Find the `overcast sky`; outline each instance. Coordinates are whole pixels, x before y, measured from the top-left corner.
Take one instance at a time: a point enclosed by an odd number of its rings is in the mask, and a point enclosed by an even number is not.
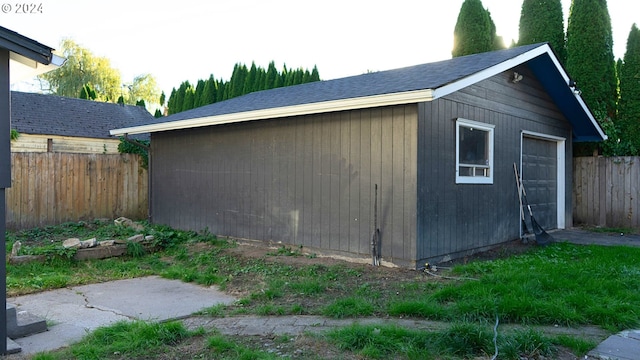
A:
[[[1,0],[0,25],[57,49],[62,38],[70,38],[97,55],[109,58],[113,67],[120,70],[123,82],[130,83],[137,74],[150,73],[156,78],[160,87],[167,95],[184,80],[194,82],[214,74],[215,78],[229,79],[234,64],[240,62],[250,65],[252,61],[265,68],[272,59],[280,69],[285,62],[288,67],[318,68],[323,80],[431,62],[450,58],[455,24],[463,0],[397,0],[381,2],[354,0],[326,0],[320,1],[288,0],[216,0],[208,1],[186,0],[167,2],[140,0],[44,0],[35,2],[35,13],[18,13],[19,4]],[[483,5],[490,11],[498,32],[508,44],[517,37],[522,0],[482,0]],[[613,28],[615,58],[624,56],[627,37],[633,23],[640,24],[640,12],[629,10],[629,0],[608,0],[608,6]],[[562,0],[566,26],[570,0]]]

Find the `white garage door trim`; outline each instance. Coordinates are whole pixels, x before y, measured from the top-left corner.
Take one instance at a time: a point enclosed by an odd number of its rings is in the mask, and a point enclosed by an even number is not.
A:
[[[522,131],[521,136],[520,163],[520,169],[522,169],[522,158],[524,137],[531,138],[535,138],[549,141],[556,142],[557,172],[557,229],[564,229],[566,225],[565,218],[565,188],[566,184],[565,171],[565,145],[566,139],[561,137],[528,131]]]

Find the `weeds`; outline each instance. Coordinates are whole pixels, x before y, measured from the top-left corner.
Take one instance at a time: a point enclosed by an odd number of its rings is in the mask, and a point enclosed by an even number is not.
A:
[[[637,307],[640,302],[640,248],[581,246],[559,243],[508,258],[473,262],[446,270],[454,277],[475,278],[479,281],[450,281],[446,279],[433,279],[422,273],[399,276],[388,279],[380,272],[356,265],[299,264],[303,259],[287,259],[294,250],[285,247],[270,256],[283,256],[279,259],[242,257],[233,242],[213,236],[206,230],[200,233],[147,225],[142,232],[154,236],[160,246],[157,252],[143,254],[132,251],[125,257],[79,262],[57,253],[44,263],[7,264],[7,287],[9,296],[81,284],[155,274],[170,278],[237,291],[243,297],[233,304],[203,310],[203,314],[215,317],[242,314],[276,315],[313,314],[336,318],[379,316],[411,317],[451,322],[457,325],[448,331],[414,333],[405,329],[382,327],[357,327],[345,329],[344,342],[329,336],[337,346],[370,358],[390,357],[394,354],[411,359],[485,356],[493,352],[492,333],[484,324],[492,323],[497,314],[502,322],[529,325],[598,325],[612,332],[639,325]],[[31,253],[56,253],[56,243],[70,236],[102,239],[130,235],[129,231],[104,222],[80,222],[7,234],[8,242],[22,241],[24,251]],[[567,337],[548,338],[536,332],[513,333],[498,336],[498,344],[502,354],[526,354],[549,357],[558,345],[579,353],[587,352],[594,344],[584,340]],[[230,348],[217,354],[216,358],[229,358],[252,351],[218,336],[219,344],[229,343]]]
[[[177,322],[149,323],[138,321],[130,322],[122,321],[105,327],[101,327],[86,336],[82,341],[56,353],[52,353],[53,357],[43,357],[39,359],[67,359],[72,357],[78,359],[133,358],[147,358],[156,354],[160,354],[166,349],[195,334],[186,330],[182,324]]]
[[[267,255],[274,256],[301,256],[303,255],[302,250],[302,246],[301,244],[298,248],[294,250],[290,247],[281,246],[274,252],[267,252]]]
[[[407,329],[393,325],[354,325],[330,331],[327,335],[328,340],[342,349],[351,351],[368,358],[383,358],[391,356],[398,356],[416,359],[432,359],[452,356],[466,359],[494,355],[496,343],[501,358],[510,359],[549,357],[557,352],[552,339],[546,337],[539,332],[531,330],[519,330],[498,336],[495,345],[493,340],[494,334],[490,327],[464,322],[466,323],[456,323],[447,329],[440,331],[424,331]]]

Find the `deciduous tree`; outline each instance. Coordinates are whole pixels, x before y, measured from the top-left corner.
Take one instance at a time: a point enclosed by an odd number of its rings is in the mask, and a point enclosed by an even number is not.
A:
[[[49,91],[57,95],[78,98],[84,85],[88,84],[95,90],[96,96],[96,100],[107,101],[115,101],[120,94],[121,77],[119,71],[111,67],[109,59],[102,57],[96,57],[87,49],[82,47],[69,38],[62,41],[61,48],[63,56],[67,59],[64,65],[57,69],[39,76],[39,78],[49,84]]]

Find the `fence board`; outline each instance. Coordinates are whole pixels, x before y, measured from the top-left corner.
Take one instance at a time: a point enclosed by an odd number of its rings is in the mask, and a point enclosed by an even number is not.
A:
[[[12,153],[12,187],[6,190],[7,200],[7,210],[6,221],[8,229],[22,229],[57,224],[70,221],[91,220],[98,218],[115,218],[121,216],[137,219],[147,218],[148,186],[147,170],[140,168],[140,156],[131,154],[87,154],[65,153]]]
[[[578,157],[573,159],[574,178],[573,191],[574,204],[573,205],[574,223],[610,227],[640,228],[640,201],[638,192],[640,188],[640,157],[601,157],[597,158],[591,157]]]

